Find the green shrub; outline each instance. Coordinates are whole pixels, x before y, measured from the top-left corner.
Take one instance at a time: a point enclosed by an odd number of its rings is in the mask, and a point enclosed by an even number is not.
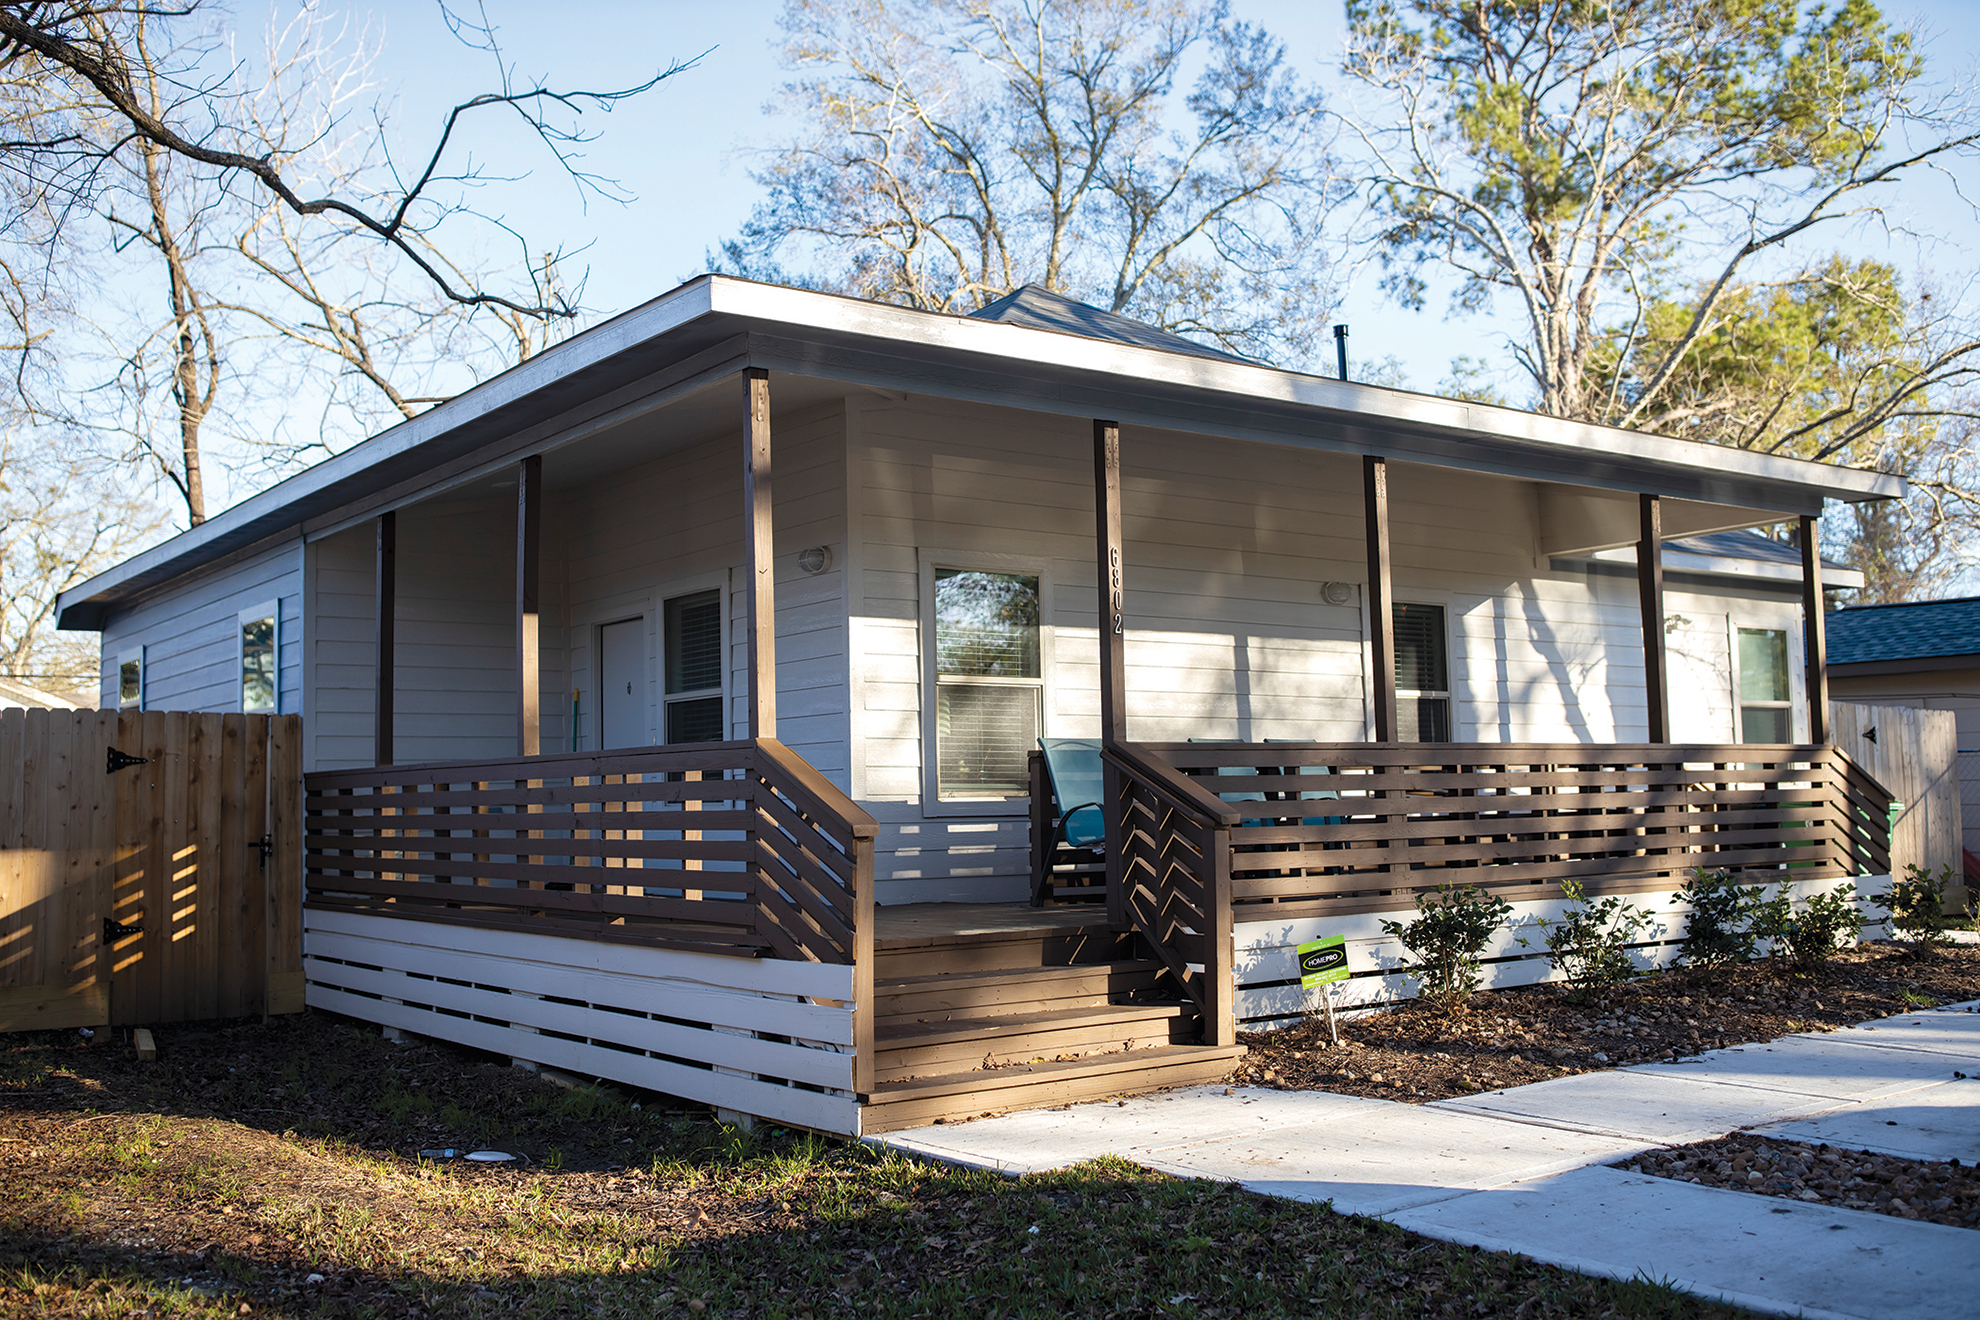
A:
[[[1834,889],[1814,894],[1797,905],[1792,896],[1790,882],[1782,882],[1773,897],[1754,902],[1752,928],[1757,937],[1771,940],[1770,957],[1799,971],[1812,971],[1826,964],[1837,950],[1857,935],[1861,922],[1852,882],[1844,882]]]
[[[1479,957],[1495,932],[1503,927],[1512,910],[1506,901],[1475,886],[1444,886],[1433,893],[1419,893],[1416,902],[1418,916],[1407,925],[1385,920],[1380,924],[1385,933],[1398,939],[1417,961],[1401,969],[1418,981],[1419,996],[1432,1007],[1448,1013],[1457,1009],[1480,986]]]
[[[1537,923],[1546,933],[1544,941],[1552,968],[1563,975],[1576,999],[1598,997],[1635,976],[1638,970],[1627,946],[1650,931],[1655,919],[1650,912],[1613,895],[1598,901],[1589,899],[1580,881],[1571,879],[1562,882],[1562,893],[1571,906],[1559,919],[1539,919]]]
[[[1677,896],[1692,908],[1678,958],[1689,968],[1709,971],[1744,964],[1754,957],[1756,937],[1751,927],[1752,909],[1760,886],[1740,884],[1728,870],[1707,871],[1699,869]]]
[[[1871,897],[1870,902],[1888,912],[1891,931],[1922,952],[1949,942],[1946,932],[1956,924],[1956,919],[1945,917],[1944,910],[1946,889],[1955,881],[1950,866],[1943,867],[1937,876],[1929,875],[1921,866],[1907,864],[1905,878],[1893,882],[1889,890]]]

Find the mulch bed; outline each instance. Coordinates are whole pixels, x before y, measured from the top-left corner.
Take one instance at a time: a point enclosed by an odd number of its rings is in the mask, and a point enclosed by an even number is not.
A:
[[[1676,972],[1639,977],[1598,1002],[1578,1002],[1557,985],[1477,993],[1467,1008],[1446,1015],[1415,1001],[1340,1022],[1341,1046],[1333,1047],[1322,1018],[1288,1029],[1240,1036],[1251,1051],[1232,1080],[1289,1090],[1312,1089],[1420,1103],[1612,1067],[1686,1057],[1706,1050],[1847,1026],[1929,1006],[1980,998],[1980,948],[1963,947],[1922,954],[1887,943],[1843,951],[1825,969],[1803,976],[1763,962],[1711,975]]]
[[[1653,1152],[1615,1166],[1629,1171],[1710,1186],[1968,1228],[1980,1227],[1980,1170],[1957,1161],[1934,1162],[1737,1134],[1726,1138]]]

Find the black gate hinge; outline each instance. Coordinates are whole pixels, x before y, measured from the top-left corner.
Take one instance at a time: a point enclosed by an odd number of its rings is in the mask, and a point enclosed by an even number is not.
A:
[[[106,945],[114,944],[120,940],[132,936],[143,934],[145,929],[142,923],[134,924],[126,924],[106,916],[103,920],[103,940]]]
[[[149,763],[150,758],[130,755],[112,747],[106,749],[106,774],[114,774],[120,770],[130,767]]]
[[[260,854],[260,869],[265,872],[274,848],[271,834],[264,834],[260,839],[252,841],[249,846],[258,850]]]

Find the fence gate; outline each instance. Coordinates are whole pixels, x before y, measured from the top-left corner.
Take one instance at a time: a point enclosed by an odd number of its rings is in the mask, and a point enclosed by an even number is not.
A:
[[[1935,874],[1950,867],[1957,890],[1963,871],[1961,854],[1962,814],[1955,712],[1835,701],[1831,705],[1831,738],[1855,763],[1889,789],[1898,805],[1891,838],[1892,875],[1902,877],[1908,864]],[[1963,901],[1963,893],[1948,893],[1953,902]]]
[[[50,711],[0,710],[0,1030],[155,1023],[300,1011],[304,1002],[300,950],[301,717],[174,712]]]

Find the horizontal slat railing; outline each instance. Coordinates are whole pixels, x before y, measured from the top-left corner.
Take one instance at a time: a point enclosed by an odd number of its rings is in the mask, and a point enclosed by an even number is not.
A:
[[[1231,902],[1235,921],[1290,918],[1405,906],[1421,891],[1451,883],[1477,884],[1508,898],[1554,896],[1562,879],[1578,878],[1597,891],[1676,887],[1695,869],[1782,870],[1799,880],[1883,873],[1889,868],[1888,794],[1833,746],[1770,745],[1270,744],[1142,743],[1122,746],[1113,759],[1137,783],[1122,805],[1151,821],[1151,802],[1190,806],[1196,829],[1228,829]],[[1136,841],[1144,849],[1164,846],[1152,829]],[[1130,854],[1130,868],[1148,869],[1140,852]],[[1210,874],[1206,863],[1190,869],[1193,879]]]
[[[871,961],[873,820],[792,751],[770,739],[697,745],[322,772],[306,775],[307,905],[715,953],[844,964]]]

